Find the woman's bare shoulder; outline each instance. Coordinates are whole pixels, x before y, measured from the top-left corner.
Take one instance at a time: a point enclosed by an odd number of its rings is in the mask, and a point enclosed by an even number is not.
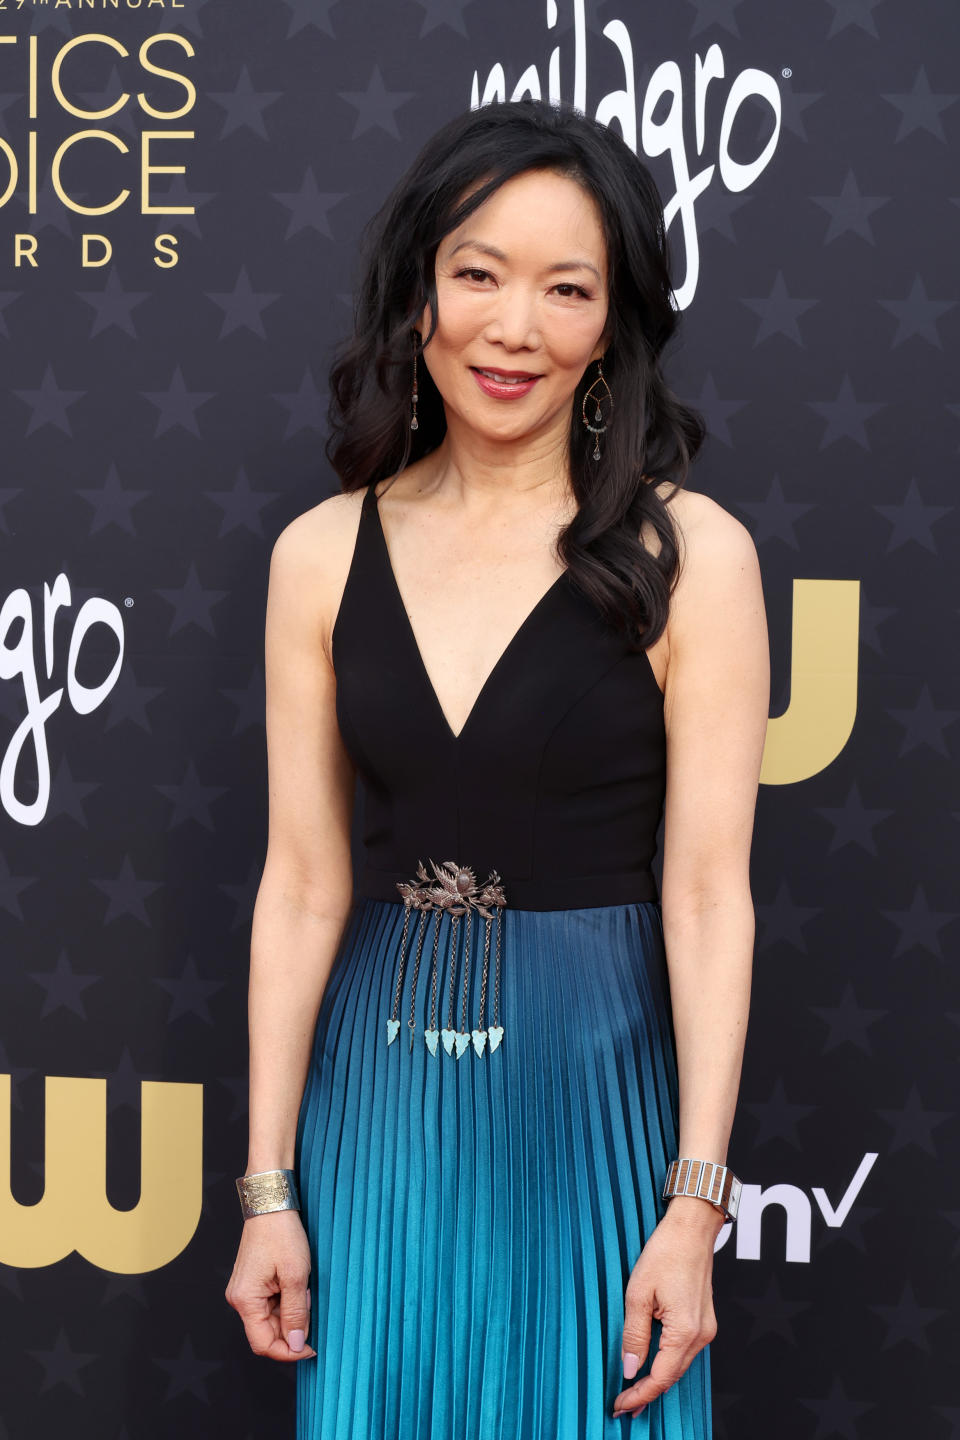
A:
[[[699,555],[706,553],[713,557],[726,552],[732,562],[747,553],[755,552],[753,539],[746,527],[717,501],[704,493],[683,487],[675,490],[671,482],[665,481],[656,486],[657,495],[666,503],[677,530],[680,543],[681,572]],[[660,546],[650,521],[644,521],[645,543],[656,552]]]
[[[288,522],[274,542],[270,574],[281,573],[314,612],[325,652],[330,658],[330,639],[349,571],[358,532],[361,508],[365,491],[361,489],[329,496]]]

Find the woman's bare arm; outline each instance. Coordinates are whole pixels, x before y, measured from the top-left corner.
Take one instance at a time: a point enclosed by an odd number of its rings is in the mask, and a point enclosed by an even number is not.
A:
[[[749,876],[749,860],[770,693],[769,646],[759,564],[752,538],[740,522],[703,494],[686,495],[679,518],[683,534],[684,565],[671,602],[664,706],[667,735],[667,780],[661,903],[677,1050],[680,1102],[679,1155],[725,1162],[738,1093],[750,999],[755,923]],[[668,1206],[716,1228],[722,1223],[702,1200],[680,1196]]]
[[[330,632],[345,582],[358,521],[357,496],[335,496],[292,521],[276,540],[271,559],[265,633],[266,707],[269,801],[269,827],[266,860],[253,915],[249,985],[250,1101],[248,1171],[293,1167],[296,1128],[319,1007],[352,900],[350,833],[355,775],[338,730],[335,709],[335,678],[330,659]]]

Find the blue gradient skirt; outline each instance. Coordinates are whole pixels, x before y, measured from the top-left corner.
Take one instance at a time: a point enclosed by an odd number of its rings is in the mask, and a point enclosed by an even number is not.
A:
[[[495,1053],[431,1054],[423,1040],[431,1003],[427,947],[415,997],[415,1047],[409,1046],[411,964],[403,975],[400,1036],[388,1047],[386,1019],[393,1008],[404,904],[357,897],[322,1000],[297,1130],[296,1165],[312,1261],[309,1341],[318,1356],[296,1363],[297,1440],[687,1440],[711,1440],[709,1346],[700,1351],[682,1378],[634,1419],[614,1420],[611,1405],[623,1386],[621,1351],[625,1286],[644,1243],[665,1211],[658,1189],[677,1144],[677,1075],[659,902],[551,911],[504,909],[500,991],[501,1043]],[[438,992],[447,995],[451,917],[439,916]],[[469,975],[471,1017],[478,1013],[480,965]],[[639,1374],[647,1374],[661,1328],[654,1319],[651,1351]]]

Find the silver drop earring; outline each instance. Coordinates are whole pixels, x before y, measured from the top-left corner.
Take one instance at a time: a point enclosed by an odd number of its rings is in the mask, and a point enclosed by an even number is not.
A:
[[[417,383],[417,340],[416,333],[414,333],[413,342],[413,375],[412,400],[412,414],[410,422],[410,430],[417,431],[419,427],[417,415],[418,390]]]
[[[585,393],[582,403],[582,417],[584,426],[596,436],[592,459],[600,461],[600,448],[599,437],[608,428],[609,420],[613,407],[613,396],[602,370],[602,356],[598,361],[598,376]],[[607,423],[601,423],[602,419],[601,402],[609,401],[609,409]],[[589,420],[588,408],[592,404],[594,411],[594,424]],[[598,386],[602,386],[602,393],[594,394]]]

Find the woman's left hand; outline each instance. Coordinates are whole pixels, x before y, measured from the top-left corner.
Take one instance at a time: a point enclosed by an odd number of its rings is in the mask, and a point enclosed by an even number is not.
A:
[[[613,1416],[633,1414],[660,1395],[684,1373],[698,1352],[716,1336],[717,1326],[713,1303],[712,1274],[715,1240],[725,1221],[719,1212],[700,1198],[678,1196],[671,1201],[665,1214],[648,1239],[632,1271],[625,1292],[625,1318],[622,1348],[625,1377],[630,1380],[644,1363],[650,1344],[653,1317],[662,1323],[659,1346],[648,1375],[622,1391],[614,1401]]]

